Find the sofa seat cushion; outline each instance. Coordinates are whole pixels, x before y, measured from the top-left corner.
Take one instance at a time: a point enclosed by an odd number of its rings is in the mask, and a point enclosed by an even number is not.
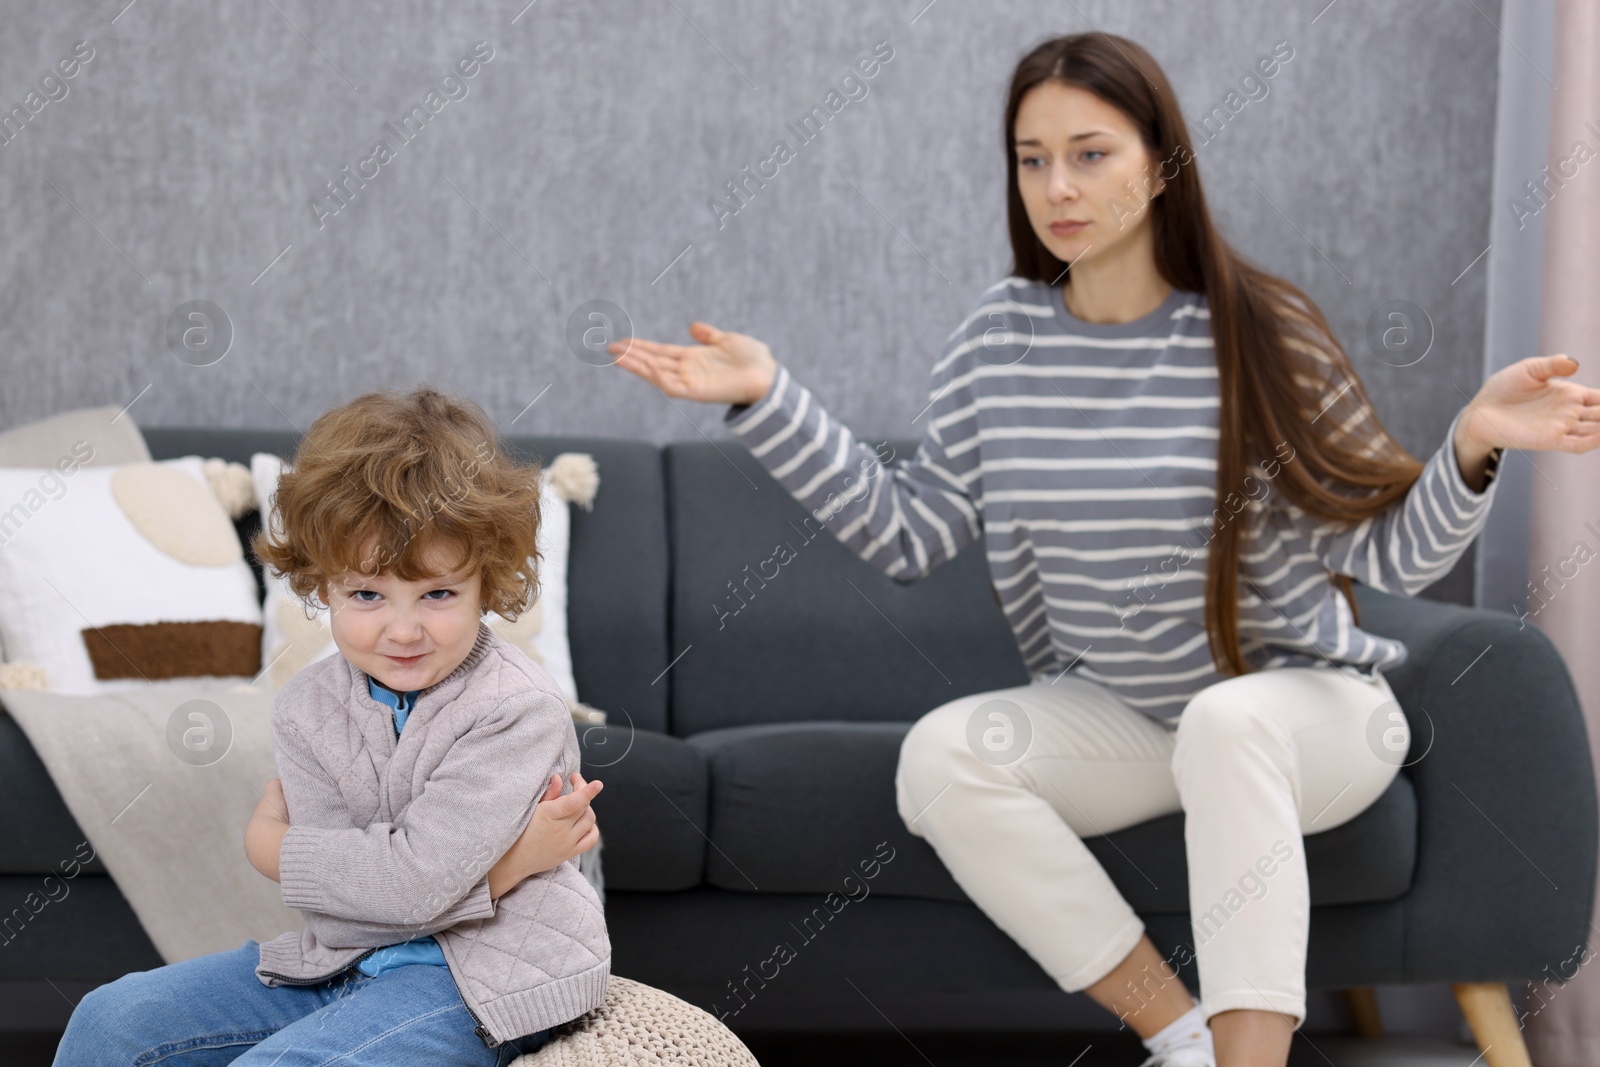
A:
[[[710,772],[710,848],[707,855],[707,884],[747,892],[800,893],[847,892],[843,879],[872,871],[871,892],[956,902],[968,900],[926,841],[909,833],[896,811],[893,782],[900,744],[910,723],[812,722],[727,728],[693,735],[687,743],[708,757]],[[1394,900],[1409,890],[1416,853],[1416,801],[1409,778],[1402,772],[1378,801],[1351,822],[1305,839],[1314,906]],[[1141,914],[1185,914],[1189,910],[1182,813],[1176,813],[1086,842],[1125,898]]]
[[[86,836],[70,812],[43,763],[17,721],[4,708],[0,698],[0,809],[7,814],[0,826],[0,876],[60,874],[72,870],[71,861],[88,851]],[[81,872],[103,876],[108,871],[97,856],[81,865]],[[7,908],[22,899],[20,894],[10,901]]]
[[[593,804],[601,834],[601,864],[606,890],[672,891],[691,888],[702,883],[707,845],[708,773],[704,754],[674,736],[631,727],[620,715],[604,726],[577,727],[583,776],[602,781],[604,788]]]

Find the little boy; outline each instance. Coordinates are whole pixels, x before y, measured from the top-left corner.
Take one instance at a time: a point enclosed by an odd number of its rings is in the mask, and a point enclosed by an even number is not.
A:
[[[286,1052],[352,1064],[447,1062],[501,1067],[544,1042],[550,1028],[602,1005],[610,970],[610,947],[601,902],[575,861],[597,839],[589,803],[600,785],[582,780],[576,735],[566,702],[550,675],[481,621],[488,610],[513,619],[536,598],[539,471],[506,458],[482,409],[423,387],[406,396],[371,393],[322,415],[305,435],[252,548],[302,598],[326,602],[338,653],[301,670],[279,692],[270,719],[278,770],[246,832],[246,852],[257,869],[281,882],[283,900],[305,916],[305,931],[124,977],[91,993],[73,1014],[57,1062],[123,1064],[208,1048],[247,1046],[235,1063],[270,1063]]]

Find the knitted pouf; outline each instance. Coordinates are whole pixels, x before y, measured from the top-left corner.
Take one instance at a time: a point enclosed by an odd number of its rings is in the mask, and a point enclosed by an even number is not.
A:
[[[603,1006],[556,1028],[548,1042],[537,1051],[517,1058],[511,1067],[652,1067],[669,1064],[678,1067],[759,1067],[758,1061],[732,1032],[709,1013],[663,991],[638,982],[611,975]]]

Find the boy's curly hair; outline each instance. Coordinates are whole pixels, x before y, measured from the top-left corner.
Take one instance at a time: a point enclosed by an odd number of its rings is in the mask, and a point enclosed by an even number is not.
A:
[[[309,604],[314,593],[326,601],[329,582],[347,572],[370,576],[389,572],[405,582],[436,577],[421,562],[431,545],[446,544],[458,550],[456,567],[475,562],[482,584],[482,608],[514,621],[538,596],[537,533],[540,521],[540,468],[536,463],[520,467],[500,449],[492,423],[479,405],[422,386],[405,395],[390,391],[368,393],[321,415],[303,436],[290,466],[281,474],[271,512],[251,540],[251,550],[276,575],[285,576],[293,593]]]

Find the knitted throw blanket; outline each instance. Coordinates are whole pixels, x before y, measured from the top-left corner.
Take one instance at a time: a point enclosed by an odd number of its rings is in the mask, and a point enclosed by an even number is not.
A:
[[[271,697],[263,692],[229,691],[213,684],[92,695],[71,695],[39,690],[8,690],[0,698],[43,762],[68,809],[167,964],[237,947],[249,939],[266,941],[286,931],[304,929],[303,916],[283,904],[278,884],[256,872],[244,855],[243,831],[269,779],[278,776],[268,726]],[[58,861],[72,860],[71,844]],[[65,881],[68,897],[75,884]]]

